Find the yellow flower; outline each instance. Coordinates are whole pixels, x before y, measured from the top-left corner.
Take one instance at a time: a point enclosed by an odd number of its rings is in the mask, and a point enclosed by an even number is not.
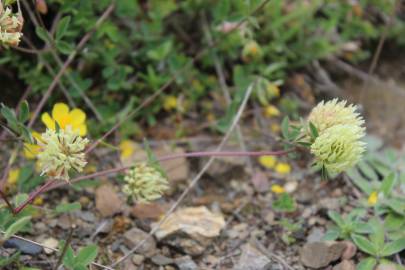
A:
[[[279,97],[280,95],[280,90],[278,86],[274,84],[270,83],[267,87],[267,89],[266,89],[269,95],[269,96],[274,97]]]
[[[167,111],[171,111],[170,110],[176,109],[177,105],[177,99],[176,97],[171,95],[172,96],[169,96],[165,97],[163,104],[163,108]]]
[[[369,195],[367,202],[368,202],[368,205],[373,206],[378,202],[378,192],[374,191]]]
[[[262,51],[259,45],[256,41],[252,40],[245,44],[243,49],[242,52],[242,58],[245,62],[249,62],[252,60],[257,60],[261,58],[262,56]]]
[[[119,145],[120,152],[121,152],[120,156],[122,160],[130,157],[134,154],[135,150],[135,144],[133,141],[129,140],[123,140]]]
[[[277,194],[280,194],[285,192],[285,189],[281,186],[276,184],[271,186],[271,191]]]
[[[275,171],[280,174],[289,174],[291,171],[291,166],[289,164],[282,162],[281,162],[277,164],[275,168]]]
[[[43,197],[39,196],[40,197],[36,197],[33,202],[33,204],[39,206],[43,204]]]
[[[269,105],[265,107],[265,111],[264,112],[265,116],[269,118],[278,116],[280,115],[280,111],[276,107],[272,105]]]
[[[279,124],[275,123],[274,123],[272,124],[271,125],[271,129],[273,133],[277,133],[280,132],[281,128]]]
[[[276,157],[272,156],[260,156],[258,160],[261,165],[266,168],[272,169],[276,165],[276,161],[277,161]]]
[[[56,124],[57,123],[61,129],[65,130],[69,125],[74,132],[78,131],[80,136],[85,136],[87,133],[86,119],[86,115],[81,109],[75,108],[70,110],[67,104],[61,103],[56,103],[53,108],[52,113],[52,117],[47,113],[42,114],[41,119],[48,129],[55,130]]]
[[[24,143],[24,156],[28,159],[35,159],[36,157],[39,153],[41,148],[40,147],[38,144],[34,144]],[[40,134],[37,132],[33,131],[32,134],[33,137],[36,142],[40,141],[41,139],[41,134]]]
[[[9,173],[8,180],[8,184],[13,185],[15,185],[17,182],[20,174],[20,170],[18,169],[11,169]]]

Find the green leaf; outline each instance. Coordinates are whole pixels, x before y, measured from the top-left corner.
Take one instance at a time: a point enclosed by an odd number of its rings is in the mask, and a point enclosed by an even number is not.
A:
[[[339,213],[335,211],[328,211],[328,213],[327,213],[330,219],[332,219],[338,226],[342,228],[343,227],[345,226],[345,222]]]
[[[26,126],[20,125],[20,129],[21,135],[24,139],[27,142],[31,144],[35,143],[34,142],[32,135],[32,134],[28,128]]]
[[[63,265],[68,268],[72,270],[75,264],[75,258],[73,249],[72,249],[70,245],[67,249],[65,254],[63,258]],[[63,245],[61,245],[63,248],[64,243],[63,241]],[[61,248],[60,250],[62,250]]]
[[[21,104],[19,108],[19,111],[18,120],[23,123],[27,121],[29,118],[29,105],[27,101],[25,99]]]
[[[369,257],[370,258],[363,259],[360,261],[356,268],[356,270],[373,270],[377,262],[375,258]]]
[[[74,48],[73,47],[70,43],[60,40],[57,40],[56,43],[56,48],[63,54],[68,55],[72,52]]]
[[[393,172],[389,174],[383,179],[381,186],[381,190],[384,194],[385,196],[389,196],[391,192],[395,185],[397,177],[397,174],[394,172]]]
[[[12,130],[17,131],[18,131],[18,123],[14,110],[11,109],[3,104],[1,104],[1,113],[6,120],[8,125]]]
[[[274,209],[275,210],[281,212],[294,212],[296,209],[296,205],[294,199],[287,193],[282,193],[280,197],[275,201],[274,201],[272,205]]]
[[[341,234],[340,230],[336,227],[334,228],[332,228],[328,230],[322,238],[323,241],[333,241],[339,238],[340,234]]]
[[[371,242],[373,242],[374,246],[379,250],[383,248],[384,244],[385,236],[385,231],[382,223],[379,219],[375,218],[373,218],[367,223],[371,226],[373,233],[371,233],[369,237],[370,237]]]
[[[360,235],[352,234],[352,236],[351,236],[354,242],[359,249],[368,254],[375,256],[377,256],[377,250],[373,243],[365,237]]]
[[[4,239],[7,239],[11,237],[11,236],[15,234],[19,231],[26,225],[30,222],[31,218],[29,215],[18,220],[8,227],[4,235]]]
[[[40,26],[37,26],[35,30],[37,35],[40,39],[46,43],[50,42],[50,40],[47,30]]]
[[[82,209],[81,208],[81,204],[78,202],[74,202],[76,203],[67,203],[58,205],[55,209],[55,211],[57,214],[70,212],[78,210]]]
[[[56,31],[56,40],[60,40],[65,34],[69,26],[71,19],[71,17],[69,16],[64,16],[59,22]]]
[[[98,246],[96,245],[89,245],[79,250],[78,254],[75,261],[75,266],[82,265],[88,266],[86,265],[88,265],[96,259],[98,252]]]
[[[284,138],[288,140],[289,140],[289,120],[288,116],[287,116],[283,118],[281,125],[281,130]]]
[[[381,252],[381,256],[388,257],[386,256],[391,256],[395,254],[400,252],[405,249],[405,238],[400,238],[402,239],[398,239],[392,242],[387,243],[383,248]]]
[[[8,257],[2,257],[1,255],[0,260],[0,267],[4,267],[9,265],[13,263],[14,262],[18,261],[18,260],[20,256],[20,252],[19,251],[17,252],[12,255]]]
[[[311,130],[311,135],[312,139],[316,139],[319,135],[319,134],[316,127],[315,126],[312,122],[309,122],[310,132]]]

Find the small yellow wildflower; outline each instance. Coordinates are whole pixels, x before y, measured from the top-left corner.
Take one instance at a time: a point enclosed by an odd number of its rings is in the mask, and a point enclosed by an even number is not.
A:
[[[278,86],[272,83],[270,83],[267,87],[267,89],[266,89],[269,95],[269,96],[274,97],[279,97],[280,95],[280,90]]]
[[[260,156],[258,160],[261,165],[266,168],[273,169],[276,164],[277,160],[276,157],[272,156]]]
[[[18,169],[11,169],[9,173],[8,180],[8,184],[13,185],[15,185],[17,182],[20,174],[20,170]]]
[[[176,109],[177,105],[177,98],[174,96],[173,95],[165,97],[163,104],[163,108],[167,111],[170,111]]]
[[[277,194],[285,193],[285,190],[282,186],[275,184],[271,186],[271,191]]]
[[[281,129],[280,125],[276,123],[272,123],[274,124],[271,124],[271,131],[274,133],[279,133]]]
[[[75,108],[70,110],[67,104],[61,103],[56,103],[53,108],[52,113],[52,117],[47,113],[42,114],[41,119],[48,129],[55,130],[56,126],[55,122],[58,123],[59,127],[64,130],[70,126],[73,132],[78,131],[80,136],[84,136],[87,134],[86,115],[81,109]]]
[[[129,140],[123,140],[119,145],[120,152],[121,152],[120,156],[123,161],[123,159],[127,159],[129,158],[134,154],[135,150],[135,144],[133,141]]]
[[[43,197],[39,196],[40,197],[36,197],[33,202],[33,204],[38,206],[43,205],[44,199],[43,201]]]
[[[374,191],[369,195],[367,202],[368,202],[368,205],[373,206],[378,202],[378,192]]]
[[[280,110],[279,112],[278,108],[273,105],[268,105],[267,107],[266,105],[264,112],[265,116],[269,118],[274,117],[276,117],[280,115]]]
[[[275,171],[280,174],[289,174],[291,171],[291,166],[287,163],[281,162],[277,164],[275,168]]]
[[[40,151],[40,147],[38,144],[34,144],[24,143],[24,156],[28,159],[35,159],[37,155],[38,155]],[[40,133],[34,131],[33,133],[32,131],[32,135],[35,141],[37,142],[41,140],[41,134],[38,134]]]
[[[242,51],[242,59],[246,62],[251,62],[249,61],[260,59],[262,56],[262,51],[259,45],[256,41],[252,40],[248,42],[247,42],[244,47]]]

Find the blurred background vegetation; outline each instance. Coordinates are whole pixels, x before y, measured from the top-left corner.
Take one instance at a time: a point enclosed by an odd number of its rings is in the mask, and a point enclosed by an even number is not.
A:
[[[380,38],[384,35],[393,51],[398,51],[405,43],[405,25],[400,1],[388,0],[355,0],[335,1],[331,0],[295,1],[271,0],[255,16],[249,16],[264,0],[190,0],[186,1],[164,0],[118,0],[113,14],[96,31],[62,79],[55,93],[48,102],[49,106],[59,101],[65,101],[72,106],[85,109],[91,119],[89,125],[91,133],[95,135],[105,131],[121,117],[135,108],[172,78],[174,82],[153,102],[144,108],[126,125],[121,128],[123,136],[133,135],[135,129],[140,137],[143,126],[153,127],[162,117],[173,123],[182,123],[184,119],[194,119],[202,122],[216,120],[216,129],[222,131],[228,115],[232,115],[248,84],[258,78],[254,96],[258,106],[265,106],[271,103],[279,104],[280,109],[294,117],[298,101],[292,96],[285,95],[283,87],[293,72],[302,71],[311,76],[311,70],[307,68],[313,61],[337,57],[349,63],[358,64],[371,58]],[[37,2],[23,1],[23,12],[25,20],[23,41],[19,46],[35,51],[35,53],[14,49],[2,51],[0,56],[3,99],[12,103],[17,101],[26,86],[32,86],[33,96],[32,101],[39,100],[60,68],[61,64],[74,49],[81,38],[93,27],[103,11],[112,3],[108,0],[42,0]],[[226,85],[229,91],[230,106],[221,92]],[[207,52],[191,65],[186,65],[203,50]],[[236,31],[230,32],[245,17],[244,23]],[[185,135],[188,130],[179,128],[177,136]]]

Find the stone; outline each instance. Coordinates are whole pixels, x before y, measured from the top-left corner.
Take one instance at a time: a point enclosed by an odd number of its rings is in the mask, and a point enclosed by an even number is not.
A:
[[[163,205],[156,203],[137,203],[131,210],[131,215],[139,219],[149,219],[156,220],[160,218],[165,212],[167,207],[164,207]]]
[[[135,227],[124,233],[124,243],[129,247],[127,248],[132,248],[142,241],[146,238],[147,239],[143,245],[137,250],[137,253],[144,255],[147,257],[149,257],[153,256],[156,252],[156,243],[154,239],[145,232]]]
[[[353,262],[353,261],[348,260],[344,260],[338,264],[332,268],[334,269],[332,270],[356,270],[356,266]]]
[[[100,213],[102,217],[110,217],[122,211],[123,205],[124,204],[122,200],[118,195],[114,188],[115,187],[110,184],[105,184],[99,187],[98,187],[95,193],[96,208]]]
[[[168,180],[171,182],[176,182],[184,180],[188,178],[190,170],[189,167],[189,163],[187,159],[183,157],[184,158],[179,158],[168,160],[161,162],[162,169],[166,172]],[[160,157],[168,155],[183,154],[185,153],[184,149],[179,147],[172,149],[171,147],[165,146],[166,147],[161,147],[155,150],[154,152],[157,157]]]
[[[43,251],[43,249],[40,245],[34,244],[30,242],[19,239],[12,237],[4,242],[3,247],[6,248],[14,248],[20,251],[24,254],[31,255],[37,255]]]
[[[155,254],[151,259],[152,262],[157,265],[162,266],[166,265],[171,264],[173,263],[173,259],[170,258],[160,254]]]
[[[48,238],[41,242],[41,244],[43,244],[45,246],[44,251],[46,254],[50,254],[54,253],[54,248],[55,250],[58,246],[59,242],[57,239],[50,237],[52,238]]]
[[[258,171],[256,172],[255,172],[251,179],[251,180],[256,191],[260,193],[263,193],[268,191],[270,187],[269,181],[267,177],[263,172],[259,171]]]
[[[348,241],[344,241],[346,247],[343,252],[341,258],[344,260],[348,260],[354,257],[357,251],[357,248],[352,242]]]
[[[324,235],[324,231],[322,229],[318,228],[313,228],[310,233],[307,237],[307,241],[308,243],[317,242],[321,241]]]
[[[182,257],[176,258],[174,261],[177,266],[178,266],[179,270],[195,270],[199,269],[195,262],[192,260],[190,256],[184,256]]]
[[[166,219],[156,231],[155,235],[158,240],[163,240],[184,250],[187,254],[196,255],[202,254],[208,245],[212,242],[213,238],[219,236],[220,232],[225,225],[224,217],[220,214],[216,214],[209,211],[204,205],[200,207],[192,207],[179,209]],[[156,226],[155,222],[152,226]]]
[[[249,243],[245,244],[242,248],[242,254],[238,262],[233,268],[233,270],[264,270],[269,268],[271,264],[271,262],[267,256],[266,256],[251,244]]]
[[[303,265],[312,268],[316,269],[328,266],[332,262],[337,260],[341,257],[346,246],[343,242],[313,242],[311,243],[306,243],[300,251],[300,260]]]
[[[132,257],[132,262],[136,265],[140,265],[144,262],[145,258],[143,255],[138,254],[134,254]]]

